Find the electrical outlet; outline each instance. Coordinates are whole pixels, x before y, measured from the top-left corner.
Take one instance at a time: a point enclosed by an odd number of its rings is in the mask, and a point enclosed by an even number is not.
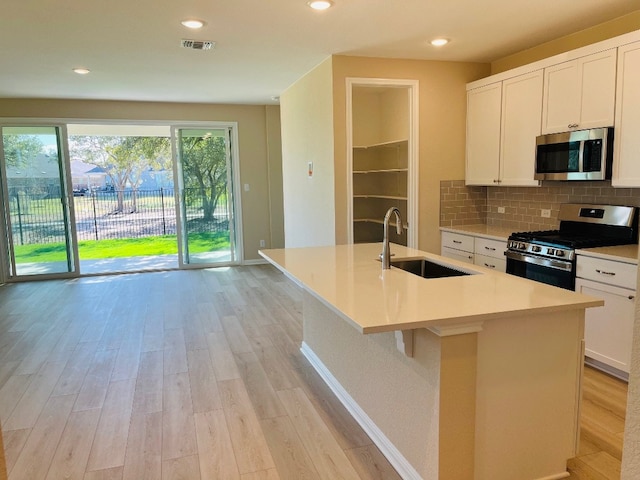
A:
[[[505,207],[501,206],[497,208],[497,212],[500,214],[504,214],[505,212]]]
[[[551,214],[551,210],[549,209],[541,209],[541,217],[546,218],[550,218]]]
[[[266,244],[265,240],[260,239],[259,244],[260,248],[264,248],[266,245]]]

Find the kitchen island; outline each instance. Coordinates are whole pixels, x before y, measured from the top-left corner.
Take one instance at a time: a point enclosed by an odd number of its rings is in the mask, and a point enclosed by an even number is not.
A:
[[[436,480],[515,480],[566,478],[566,460],[576,455],[578,437],[585,308],[603,305],[601,300],[393,244],[394,258],[421,257],[470,273],[463,276],[426,279],[395,268],[383,271],[378,260],[380,243],[261,251],[261,255],[304,289],[304,322],[302,351],[403,478]]]

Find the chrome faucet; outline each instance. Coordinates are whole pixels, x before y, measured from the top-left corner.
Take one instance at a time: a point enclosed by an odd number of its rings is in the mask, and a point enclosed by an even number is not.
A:
[[[383,225],[384,223],[383,249],[380,255],[383,270],[390,269],[391,260],[391,256],[389,242],[389,223],[391,215],[395,212],[396,220],[396,230],[398,235],[402,234],[402,222],[400,213],[399,209],[395,207],[390,207],[385,215]]]

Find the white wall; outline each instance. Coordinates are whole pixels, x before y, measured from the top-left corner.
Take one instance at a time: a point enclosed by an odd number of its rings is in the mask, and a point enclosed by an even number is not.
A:
[[[322,246],[335,244],[335,219],[333,117],[332,65],[330,57],[297,82],[281,95],[282,155],[285,243],[286,247]],[[313,177],[308,177],[308,162],[313,162]]]

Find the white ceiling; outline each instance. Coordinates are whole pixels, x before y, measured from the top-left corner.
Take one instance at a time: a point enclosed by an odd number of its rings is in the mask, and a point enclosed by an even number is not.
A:
[[[12,0],[3,2],[0,18],[0,97],[102,99],[220,103],[269,104],[296,80],[332,54],[458,61],[488,62],[559,37],[624,15],[640,8],[639,0],[338,0],[332,9],[322,12],[311,11],[304,0],[234,0],[230,1],[196,0],[167,1],[163,0]],[[211,40],[216,42],[215,49],[208,51],[185,50],[180,45],[181,39]],[[191,31],[179,24],[186,17],[198,17],[208,23],[201,31]],[[427,42],[438,35],[452,39],[448,46],[436,50]],[[80,66],[91,69],[90,75],[80,76],[71,71]]]

